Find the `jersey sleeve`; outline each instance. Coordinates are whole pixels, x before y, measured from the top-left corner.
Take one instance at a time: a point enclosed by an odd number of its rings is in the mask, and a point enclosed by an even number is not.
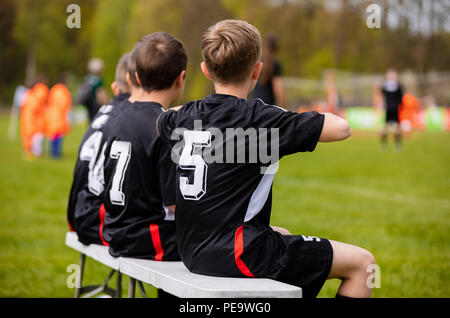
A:
[[[175,128],[175,122],[177,114],[177,111],[169,110],[168,111],[161,113],[158,118],[156,123],[157,127],[157,132],[159,136],[164,143],[170,143],[171,141],[171,136],[172,132]]]
[[[325,116],[315,111],[310,112],[298,113],[288,111],[276,106],[272,106],[263,104],[259,112],[261,120],[258,126],[265,128],[278,129],[278,134],[279,156],[281,157],[298,152],[313,151],[317,145],[323,126]]]

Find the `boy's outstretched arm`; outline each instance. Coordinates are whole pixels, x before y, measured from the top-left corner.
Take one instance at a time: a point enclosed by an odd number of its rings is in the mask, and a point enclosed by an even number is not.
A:
[[[324,113],[325,117],[323,126],[321,134],[318,142],[331,142],[336,141],[343,140],[347,138],[351,135],[351,130],[350,126],[347,121],[333,114],[329,113]]]

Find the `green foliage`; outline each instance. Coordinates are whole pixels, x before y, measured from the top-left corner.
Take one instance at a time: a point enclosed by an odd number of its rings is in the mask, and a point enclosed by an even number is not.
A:
[[[128,27],[130,16],[130,9],[134,1],[110,0],[99,1],[94,18],[93,19],[93,32],[92,39],[91,56],[100,58],[105,62],[104,78],[108,88],[114,80],[116,64],[122,55],[126,52],[127,46]]]
[[[0,80],[0,100],[10,103],[15,85],[24,83],[26,78],[31,79],[36,74],[45,73],[52,83],[61,71],[68,71],[80,80],[86,73],[86,62],[93,56],[101,57],[105,62],[105,81],[108,88],[114,77],[115,64],[123,53],[130,50],[143,35],[157,31],[167,31],[183,41],[189,55],[188,78],[195,79],[195,84],[188,80],[182,101],[186,101],[203,92],[210,92],[211,85],[199,75],[201,58],[199,42],[202,33],[207,27],[220,20],[228,18],[243,19],[257,26],[263,37],[272,32],[279,36],[280,44],[279,57],[283,66],[284,74],[288,76],[320,76],[325,69],[330,67],[360,72],[383,73],[387,67],[395,67],[401,70],[409,69],[420,73],[435,70],[443,71],[450,69],[450,33],[444,22],[447,17],[438,5],[444,0],[437,0],[433,2],[437,9],[431,14],[420,18],[432,20],[437,27],[430,33],[417,32],[405,12],[409,10],[422,10],[426,13],[425,7],[416,2],[402,2],[397,7],[384,3],[381,29],[369,29],[366,25],[365,8],[371,1],[340,1],[343,5],[337,9],[332,9],[323,1],[221,0],[133,0],[129,1],[115,0],[77,0],[81,8],[81,29],[67,29],[65,22],[68,15],[65,10],[71,0],[3,0],[0,4],[0,54],[2,73]],[[387,26],[387,16],[391,13],[398,16],[398,26],[392,27]]]

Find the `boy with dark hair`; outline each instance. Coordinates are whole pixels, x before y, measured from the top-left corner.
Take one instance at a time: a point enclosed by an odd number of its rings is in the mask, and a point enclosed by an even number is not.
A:
[[[124,110],[114,122],[114,128],[106,137],[106,146],[99,162],[104,168],[104,181],[105,227],[103,232],[105,240],[109,243],[110,254],[114,256],[125,256],[163,261],[179,260],[176,242],[174,217],[175,201],[175,166],[170,157],[170,148],[159,139],[156,130],[156,118],[176,100],[180,97],[184,89],[184,80],[187,61],[186,53],[181,42],[165,32],[157,32],[143,37],[133,50],[131,60],[135,57],[136,71],[133,75],[129,70],[127,77],[133,92],[129,100],[124,103]],[[136,90],[133,80],[142,88]],[[132,63],[129,69],[134,68]]]
[[[124,100],[130,96],[130,88],[126,81],[127,63],[129,56],[128,52],[120,58],[116,68],[115,81],[112,85],[112,89],[116,96],[110,103],[101,107],[82,138],[74,171],[73,181],[69,197],[68,211],[67,216],[69,227],[76,232],[80,241],[85,244],[99,244],[108,245],[104,239],[102,234],[104,222],[104,209],[102,197],[102,178],[99,178],[100,169],[95,164],[102,148],[104,144],[104,135],[111,127],[112,119],[118,116],[122,109],[122,104]]]
[[[189,270],[196,273],[215,276],[266,277],[282,281],[302,287],[304,297],[315,297],[327,278],[338,278],[342,280],[337,296],[358,297],[370,297],[371,289],[368,283],[368,266],[374,263],[374,257],[367,251],[358,247],[312,236],[296,235],[283,235],[273,230],[269,225],[271,210],[271,189],[279,158],[293,153],[314,150],[318,141],[325,142],[342,140],[350,136],[351,130],[346,121],[334,115],[311,112],[299,114],[266,104],[258,99],[246,99],[249,92],[254,88],[262,68],[261,57],[261,40],[258,29],[244,21],[224,20],[210,27],[202,36],[201,45],[204,62],[200,65],[204,74],[214,82],[216,93],[201,100],[188,102],[177,111],[168,111],[160,115],[157,125],[160,136],[165,142],[182,141],[175,144],[172,154],[176,160],[180,153],[177,169],[177,208],[176,212],[177,238],[181,259]],[[262,154],[267,152],[278,154],[269,162]],[[244,149],[245,161],[239,161],[239,155]],[[238,131],[244,132],[244,136],[240,136]],[[270,147],[266,142],[270,138]],[[236,137],[242,141],[235,142]],[[213,151],[215,159],[211,160]]]

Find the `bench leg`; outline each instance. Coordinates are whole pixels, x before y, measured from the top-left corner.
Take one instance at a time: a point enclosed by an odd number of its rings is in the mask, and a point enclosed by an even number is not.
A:
[[[79,298],[81,294],[82,286],[82,280],[84,272],[85,263],[86,259],[86,255],[81,253],[80,258],[79,266],[80,268],[79,275],[77,278],[77,286],[75,289],[75,293],[74,298]]]
[[[122,273],[121,275],[120,271],[117,271],[116,283],[117,285],[116,289],[116,293],[115,297],[117,298],[121,298],[122,296]]]
[[[83,287],[81,287],[81,293],[83,294],[82,298],[89,298],[103,292],[112,297],[116,296],[117,298],[117,290],[114,290],[108,286],[108,284],[110,280],[113,276],[116,271],[115,270],[111,270],[104,282],[100,285],[95,285]]]
[[[146,295],[146,294],[143,284],[141,281],[138,281],[138,286],[140,290],[141,296],[144,298],[148,297]]]
[[[81,253],[80,256],[79,266],[80,268],[79,273],[77,279],[77,286],[75,290],[74,298],[86,298],[94,296],[99,293],[103,292],[113,297],[121,298],[122,293],[121,282],[121,273],[118,271],[112,270],[109,274],[105,280],[101,285],[83,286],[82,282],[83,278],[86,261],[86,255]],[[112,277],[117,271],[117,289],[115,290],[109,287],[108,283]]]
[[[135,287],[136,283],[135,279],[130,277],[129,280],[128,294],[128,298],[134,298],[135,296]]]

